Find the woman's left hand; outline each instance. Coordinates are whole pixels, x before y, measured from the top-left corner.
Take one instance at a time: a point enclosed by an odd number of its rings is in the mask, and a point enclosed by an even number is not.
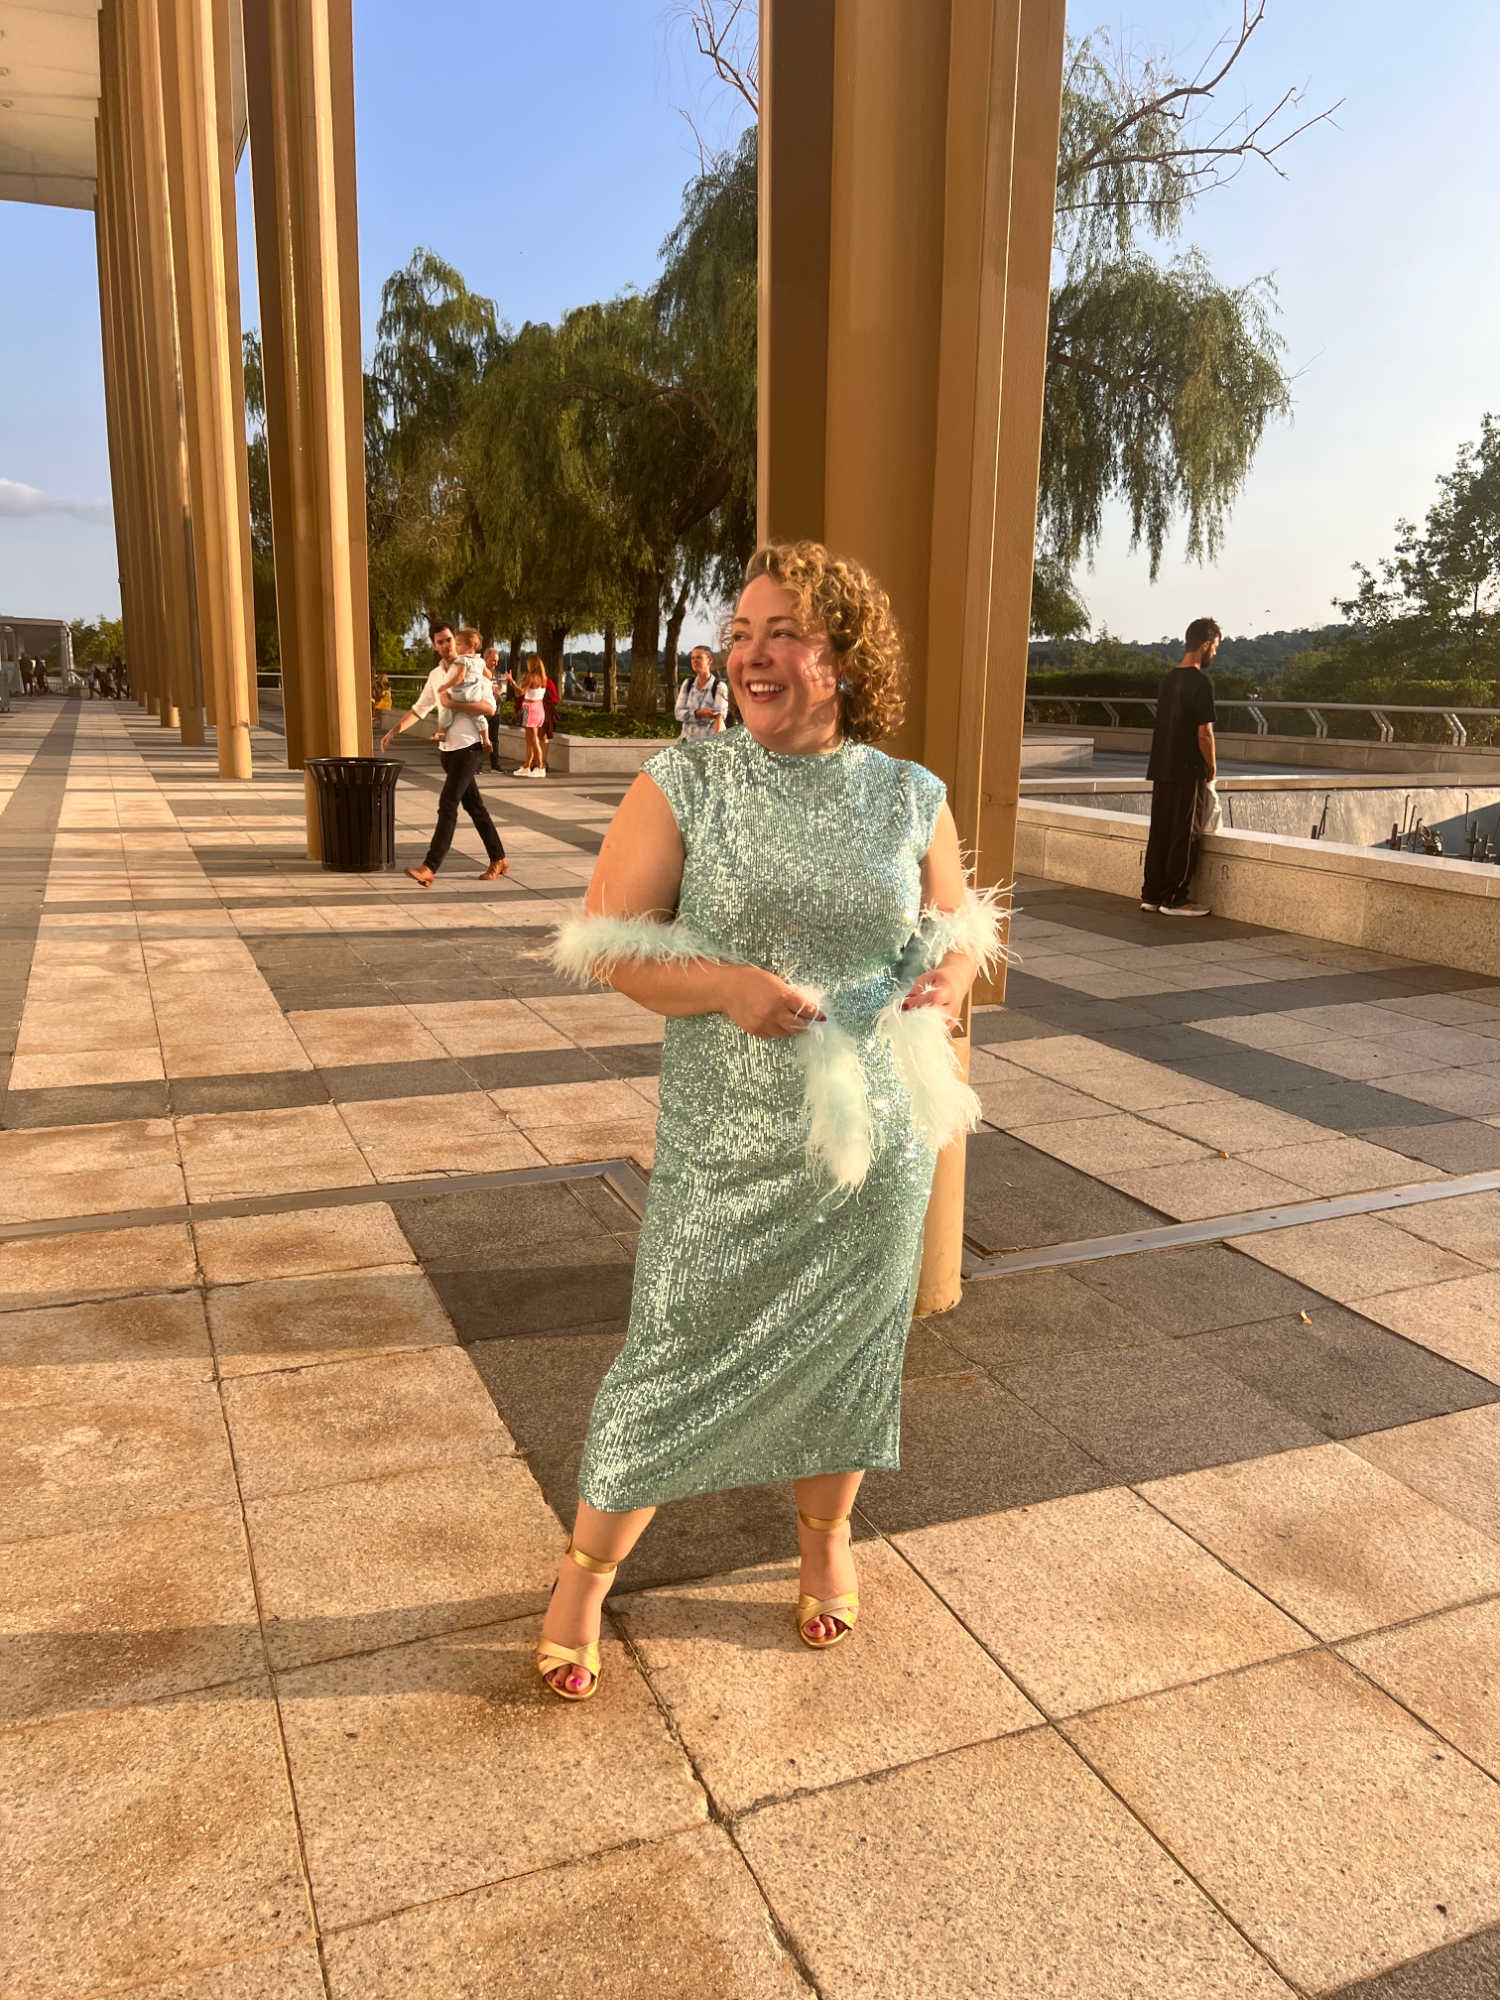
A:
[[[902,1004],[902,1011],[924,1008],[937,1008],[953,1025],[958,1022],[972,976],[968,963],[954,964],[945,961],[917,979]]]

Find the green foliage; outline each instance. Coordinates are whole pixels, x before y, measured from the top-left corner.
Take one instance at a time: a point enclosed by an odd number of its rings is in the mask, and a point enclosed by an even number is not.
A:
[[[680,728],[672,715],[638,718],[630,715],[606,713],[596,709],[560,704],[558,710],[557,725],[559,732],[614,739],[646,737],[663,740],[675,740]]]
[[[254,642],[255,661],[260,669],[275,668],[280,665],[269,470],[266,439],[263,355],[258,331],[251,329],[243,335],[243,373],[247,421]]]
[[[77,665],[107,664],[115,657],[126,657],[124,625],[121,619],[112,619],[101,613],[95,620],[75,619],[69,621],[74,661]]]
[[[1405,519],[1397,523],[1395,552],[1372,568],[1356,563],[1358,586],[1352,597],[1338,601],[1349,627],[1331,662],[1353,683],[1361,678],[1389,683],[1493,685],[1500,680],[1500,418],[1489,412],[1482,419],[1479,441],[1461,444],[1453,470],[1439,477],[1438,494],[1421,527]]]

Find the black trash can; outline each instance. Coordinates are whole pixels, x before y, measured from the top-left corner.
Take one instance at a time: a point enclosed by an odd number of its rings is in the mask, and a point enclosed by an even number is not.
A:
[[[307,759],[304,767],[313,777],[318,804],[323,868],[330,871],[367,873],[391,869],[395,864],[395,797],[400,768],[399,760],[370,757],[327,757]]]

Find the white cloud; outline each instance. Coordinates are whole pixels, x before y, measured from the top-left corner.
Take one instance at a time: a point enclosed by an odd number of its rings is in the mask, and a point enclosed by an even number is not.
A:
[[[99,524],[108,524],[113,516],[109,502],[71,500],[52,495],[30,485],[0,477],[0,517],[17,519],[62,516]]]

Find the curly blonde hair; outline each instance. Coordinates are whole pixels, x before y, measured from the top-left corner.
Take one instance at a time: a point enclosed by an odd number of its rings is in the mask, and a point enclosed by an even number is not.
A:
[[[903,642],[886,591],[861,564],[836,556],[815,540],[770,542],[757,549],[746,565],[745,583],[764,575],[790,593],[807,632],[826,632],[837,661],[845,735],[857,742],[876,742],[898,729],[905,715],[905,664]]]

